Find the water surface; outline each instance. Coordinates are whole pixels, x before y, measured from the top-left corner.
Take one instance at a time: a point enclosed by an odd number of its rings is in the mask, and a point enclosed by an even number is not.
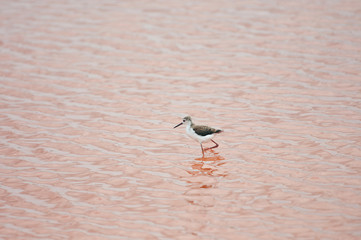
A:
[[[359,239],[361,235],[361,58],[361,4],[357,1],[183,1],[75,1],[57,2],[21,1],[2,1],[0,27],[0,152],[0,238],[5,239],[336,239]],[[186,115],[191,115],[195,123],[205,124],[225,130],[214,139],[221,145],[203,157],[198,143],[186,137],[184,127],[172,129]]]

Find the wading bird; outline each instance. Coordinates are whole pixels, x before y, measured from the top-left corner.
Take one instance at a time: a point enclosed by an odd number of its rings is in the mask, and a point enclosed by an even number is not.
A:
[[[186,126],[186,132],[188,136],[199,142],[202,150],[203,158],[204,156],[204,151],[210,149],[217,148],[219,145],[214,141],[212,139],[215,135],[222,132],[223,131],[219,129],[215,129],[208,126],[201,125],[197,125],[193,123],[191,117],[187,116],[182,119],[184,120],[173,128],[175,128],[183,124],[187,125]],[[203,148],[202,143],[205,142],[209,142],[207,141],[211,141],[216,145],[212,147],[204,149]]]

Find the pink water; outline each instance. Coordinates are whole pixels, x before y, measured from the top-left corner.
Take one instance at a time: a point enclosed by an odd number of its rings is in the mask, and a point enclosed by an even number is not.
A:
[[[232,1],[192,1],[188,0],[162,1],[15,1],[6,0],[1,3],[0,18],[0,239],[313,239],[361,239],[361,1]],[[225,130],[213,140],[221,145],[202,157],[200,144],[186,137],[184,128],[173,128],[185,115],[191,115],[195,123],[205,124]]]

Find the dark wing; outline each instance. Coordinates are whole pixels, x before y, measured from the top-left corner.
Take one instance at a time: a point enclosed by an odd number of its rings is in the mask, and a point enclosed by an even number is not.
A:
[[[193,128],[196,134],[197,134],[201,136],[205,136],[210,135],[212,134],[221,132],[221,130],[218,130],[207,126],[203,126],[198,125],[194,126],[193,127]]]

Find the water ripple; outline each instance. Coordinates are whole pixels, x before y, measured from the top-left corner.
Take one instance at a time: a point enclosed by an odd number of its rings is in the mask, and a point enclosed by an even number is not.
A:
[[[109,0],[101,3],[84,1],[56,3],[17,1],[3,1],[0,48],[0,153],[1,239],[296,239],[302,238],[355,239],[361,236],[360,195],[361,152],[360,143],[361,127],[360,40],[361,36],[359,6],[356,2],[321,1],[317,2],[261,1],[237,3],[233,1],[183,1],[161,2],[128,1],[120,2]],[[198,123],[205,123],[225,131],[214,139],[220,144],[219,148],[209,151],[202,159],[200,145],[186,137],[183,129],[173,127],[188,113]]]

